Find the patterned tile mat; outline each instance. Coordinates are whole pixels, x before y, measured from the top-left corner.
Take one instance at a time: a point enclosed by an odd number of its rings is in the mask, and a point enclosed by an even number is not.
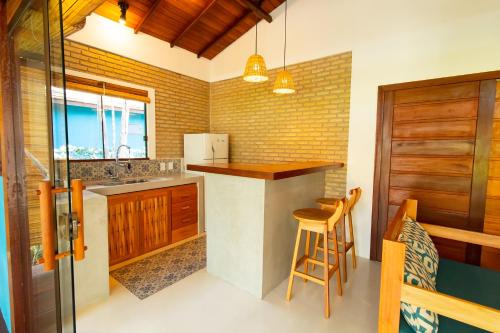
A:
[[[201,237],[176,247],[164,251],[160,253],[125,266],[111,272],[111,276],[119,282],[137,297],[142,300],[196,272],[206,267],[206,237]]]

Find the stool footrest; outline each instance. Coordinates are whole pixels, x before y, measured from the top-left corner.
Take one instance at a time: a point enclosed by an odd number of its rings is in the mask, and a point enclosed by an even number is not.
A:
[[[310,262],[317,265],[324,267],[324,262],[310,257],[306,255],[304,255],[296,262],[295,269],[295,270],[300,267],[300,266],[306,262]],[[334,267],[336,265],[330,264],[329,263],[329,267],[330,269]]]
[[[325,285],[325,281],[324,280],[308,274],[302,272],[296,271],[293,272],[294,275],[308,280],[316,283],[323,286]]]
[[[346,242],[346,246],[347,250],[346,252],[350,250],[352,248],[353,244],[353,242]],[[329,248],[329,252],[331,253],[335,253],[336,251],[333,249]],[[319,243],[318,248],[319,249],[320,249],[324,251],[322,246]],[[344,253],[343,249],[339,249],[339,253]],[[329,238],[329,241],[333,241],[334,240]],[[339,245],[341,245],[341,242],[339,242]]]

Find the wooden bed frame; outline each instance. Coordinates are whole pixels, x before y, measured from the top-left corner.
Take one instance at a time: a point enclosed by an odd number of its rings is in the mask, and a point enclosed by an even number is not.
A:
[[[382,248],[382,260],[380,294],[378,332],[393,333],[399,332],[400,314],[400,302],[402,301],[424,308],[455,320],[493,332],[498,332],[500,325],[500,310],[485,306],[435,291],[430,291],[404,282],[403,278],[405,254],[405,244],[397,240],[401,230],[405,214],[415,220],[417,216],[417,200],[406,199],[400,207],[395,217],[391,222],[384,236]],[[420,223],[430,235],[500,249],[500,236],[468,231],[446,227]]]

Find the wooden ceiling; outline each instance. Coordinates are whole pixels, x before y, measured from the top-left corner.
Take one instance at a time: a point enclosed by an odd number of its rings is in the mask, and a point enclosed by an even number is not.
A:
[[[177,46],[192,52],[201,57],[209,59],[213,58],[254,26],[258,22],[263,19],[271,23],[272,18],[269,14],[285,0],[150,0],[128,0],[129,8],[127,12],[127,25],[136,31],[145,33],[170,43],[171,47]],[[107,0],[94,12],[112,20],[119,21],[120,11],[116,0]]]

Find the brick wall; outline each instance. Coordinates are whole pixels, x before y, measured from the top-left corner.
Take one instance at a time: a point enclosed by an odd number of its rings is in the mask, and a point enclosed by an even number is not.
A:
[[[320,160],[334,160],[347,162],[347,152],[351,71],[351,52],[293,65],[288,67],[296,83],[297,94],[281,96],[272,93],[272,87],[278,70],[269,71],[269,81],[258,84],[249,84],[240,77],[210,84],[210,103],[211,113],[210,128],[211,132],[230,133],[230,156],[232,162],[262,162]],[[346,167],[339,171],[331,171],[327,173],[326,186],[327,195],[345,195],[346,177]]]
[[[150,87],[155,88],[156,138],[156,150],[157,158],[174,158],[183,156],[183,134],[193,132],[209,132],[209,83],[207,82],[159,68],[67,40],[65,44],[65,58],[66,68],[79,71],[116,79]]]
[[[71,69],[151,87],[156,90],[156,141],[158,158],[174,158],[183,156],[183,134],[193,132],[217,132],[230,134],[231,162],[266,162],[316,160],[335,160],[347,162],[347,152],[351,65],[351,53],[345,53],[289,66],[296,83],[297,93],[289,96],[281,96],[271,93],[277,70],[269,71],[270,80],[260,84],[250,84],[239,78],[210,83],[149,65],[70,41],[65,41],[66,67]],[[331,195],[345,194],[346,173],[345,169],[327,173],[326,194]]]

